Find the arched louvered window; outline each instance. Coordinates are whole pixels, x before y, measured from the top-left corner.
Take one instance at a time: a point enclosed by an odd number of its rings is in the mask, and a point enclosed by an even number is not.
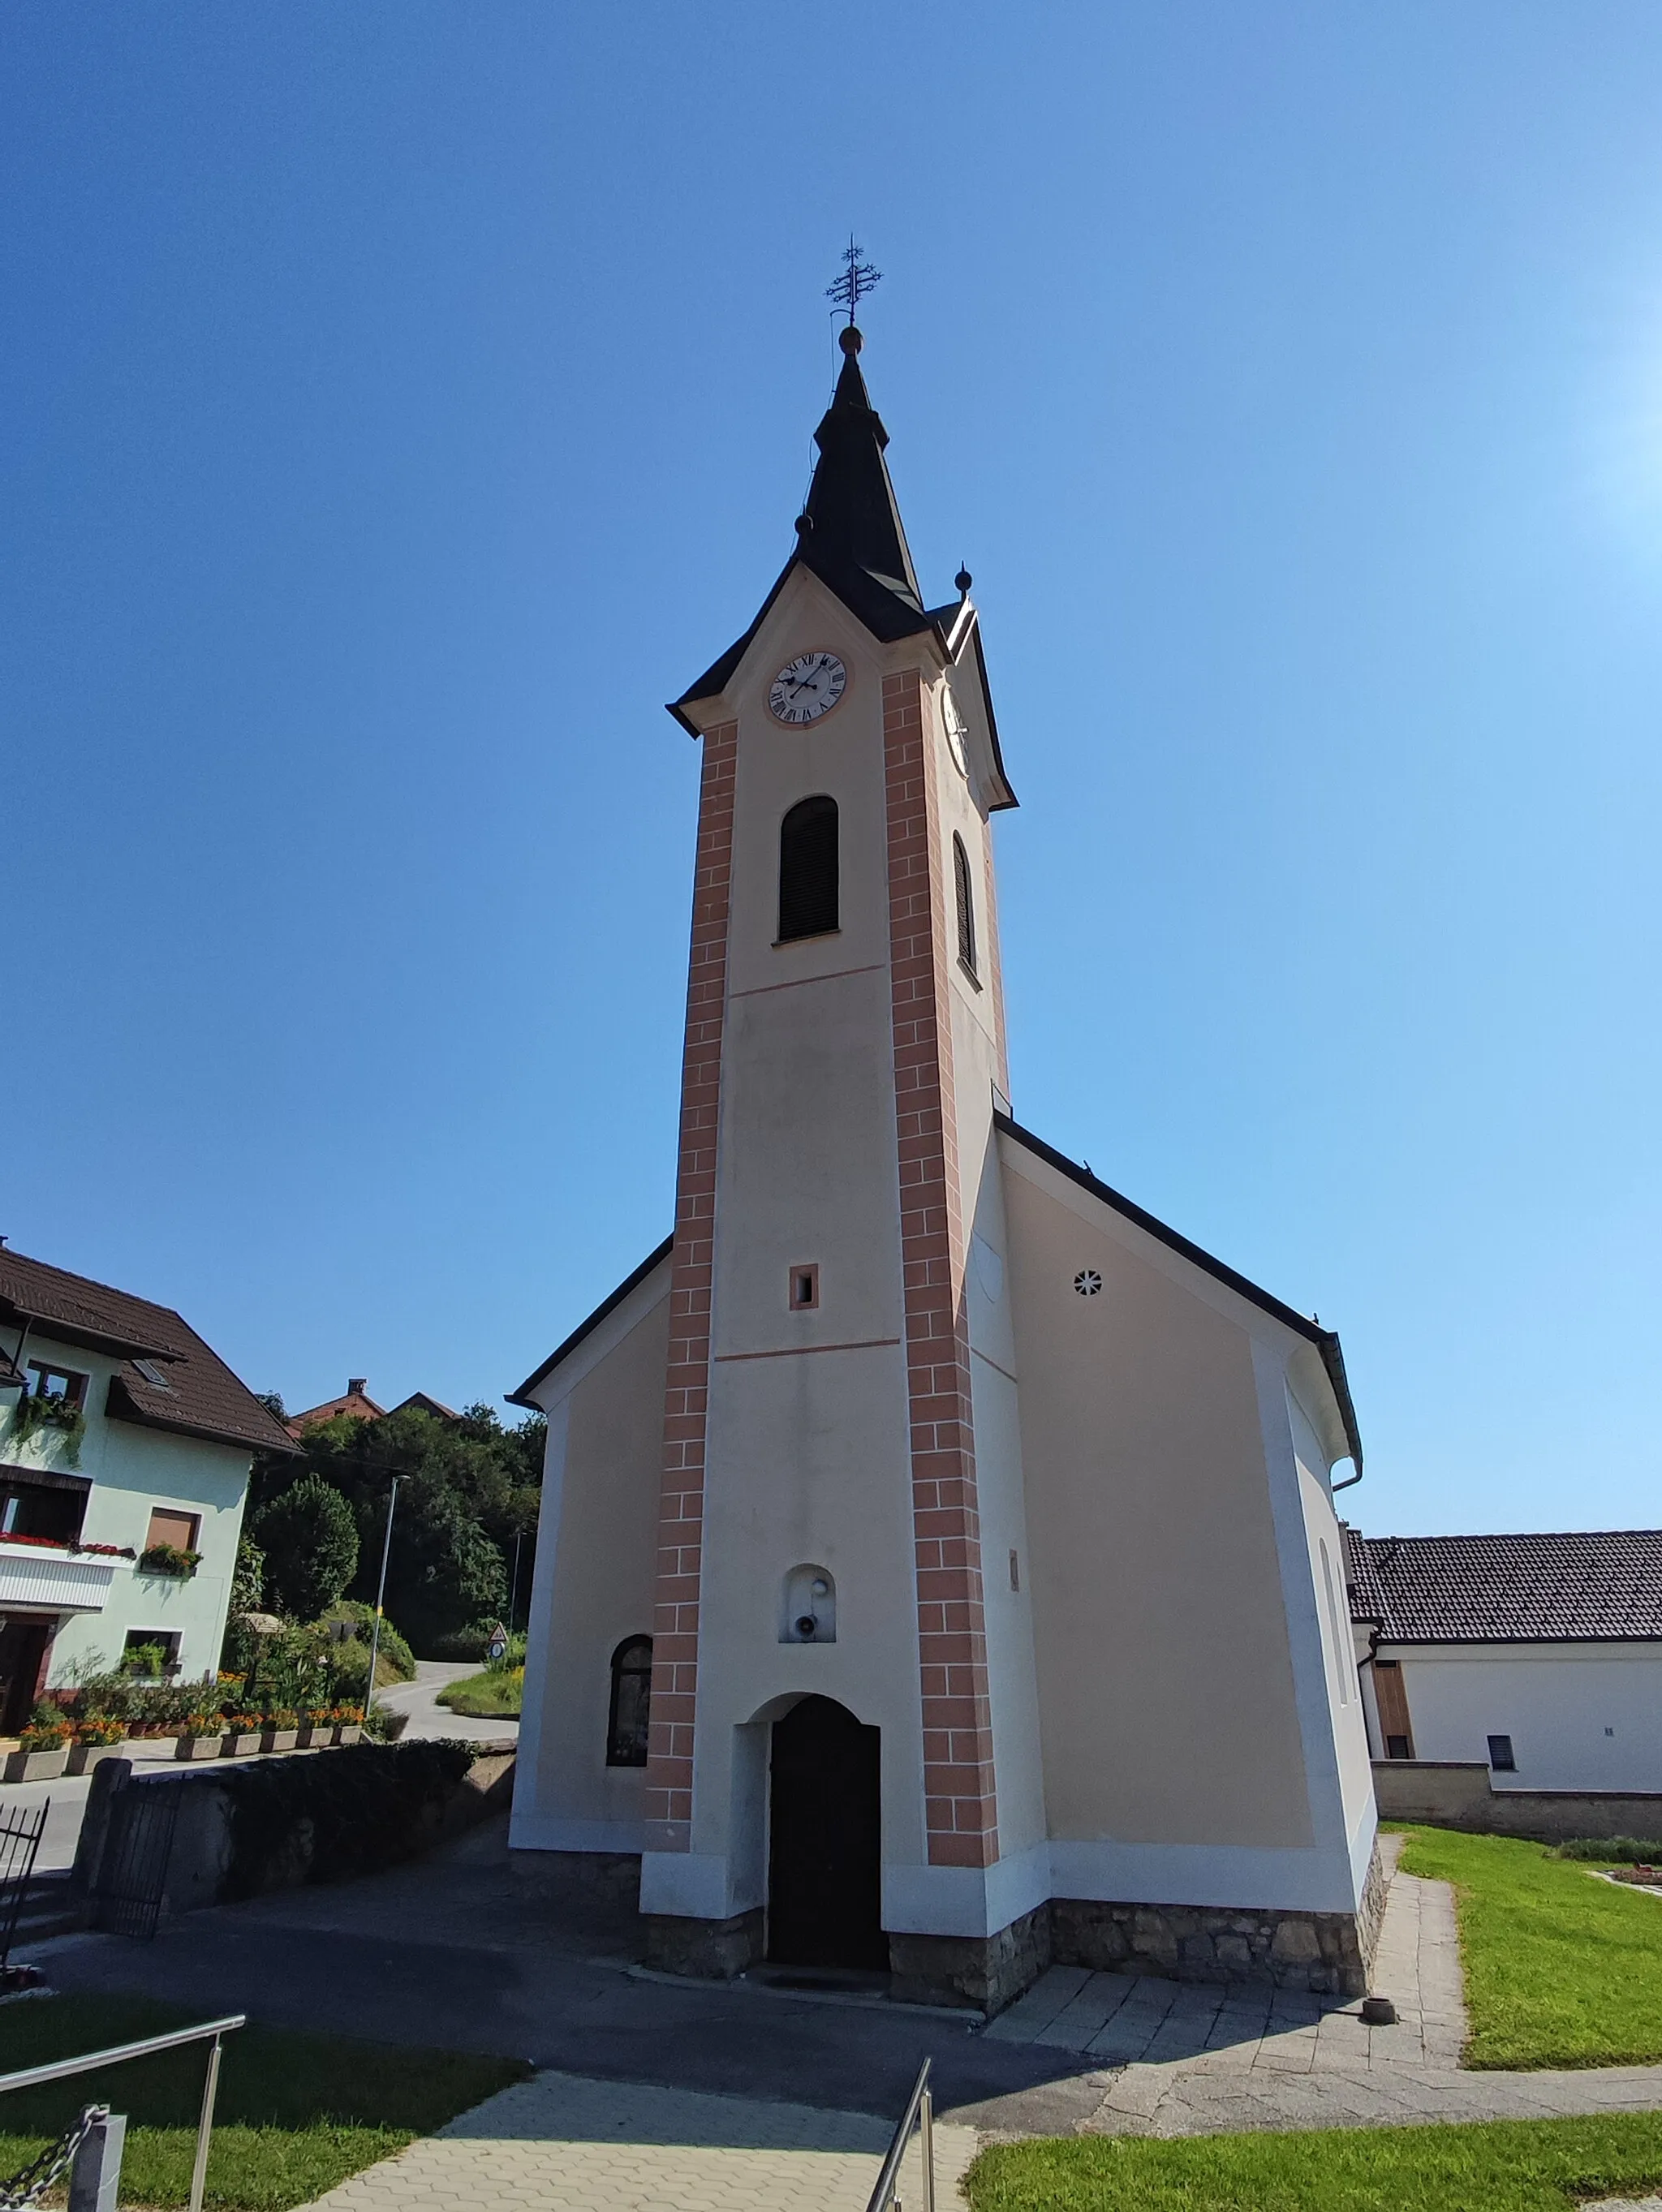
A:
[[[977,970],[976,936],[970,864],[962,838],[955,833],[953,840],[959,959],[973,975]]]
[[[837,803],[830,796],[819,795],[801,800],[784,816],[780,834],[778,939],[782,942],[834,931],[838,927],[838,824]]]
[[[612,1654],[606,1754],[608,1766],[645,1766],[648,1760],[648,1735],[653,1645],[651,1637],[639,1636],[625,1639]]]

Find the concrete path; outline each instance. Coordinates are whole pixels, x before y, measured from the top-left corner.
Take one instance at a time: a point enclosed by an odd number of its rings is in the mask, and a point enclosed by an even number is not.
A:
[[[593,2080],[548,2071],[497,2095],[405,2151],[367,2170],[318,2200],[316,2212],[542,2212],[557,2204],[562,2212],[864,2212],[891,2137],[891,2124],[864,2114]],[[962,2204],[958,2186],[978,2147],[973,2130],[949,2125],[936,2128],[934,2163],[939,2212]],[[903,2202],[921,2205],[921,2160],[916,2135],[903,2175]]]
[[[437,1691],[480,1671],[479,1662],[417,1661],[417,1674],[413,1682],[389,1686],[377,1692],[377,1703],[390,1711],[405,1711],[410,1717],[405,1732],[406,1738],[448,1738],[472,1741],[516,1738],[519,1723],[514,1718],[484,1718],[457,1714],[436,1703]]]

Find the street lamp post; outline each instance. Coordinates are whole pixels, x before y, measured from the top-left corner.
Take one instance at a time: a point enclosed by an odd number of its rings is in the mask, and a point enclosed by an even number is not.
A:
[[[374,1613],[364,1711],[366,1729],[373,1705],[375,1690],[375,1675],[392,1531],[399,1478],[395,1474],[392,1478]]]

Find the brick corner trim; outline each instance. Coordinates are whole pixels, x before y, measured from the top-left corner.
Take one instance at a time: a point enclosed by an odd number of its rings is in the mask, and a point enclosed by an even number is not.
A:
[[[892,973],[892,1012],[923,1739],[926,1844],[930,1864],[987,1868],[999,1856],[982,1582],[969,1346],[964,1296],[965,1237],[958,1162],[948,990],[947,909],[932,750],[925,741],[921,675],[914,669],[886,676],[883,689]]]
[[[683,1066],[657,1553],[645,1814],[648,1849],[685,1852],[691,1850],[706,1429],[710,1346],[714,1223],[738,726],[728,722],[709,730],[703,742]]]

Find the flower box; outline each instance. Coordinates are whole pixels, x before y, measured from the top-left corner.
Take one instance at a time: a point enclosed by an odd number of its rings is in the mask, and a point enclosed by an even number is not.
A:
[[[6,1756],[0,1779],[8,1784],[13,1784],[57,1779],[64,1773],[69,1751],[67,1743],[54,1748],[32,1751],[17,1750]]]
[[[333,1725],[326,1723],[302,1723],[299,1726],[296,1732],[298,1748],[320,1747],[333,1741]]]
[[[228,1730],[221,1740],[222,1755],[228,1758],[241,1758],[258,1753],[261,1747],[261,1735],[258,1729]]]
[[[360,1723],[342,1723],[336,1726],[332,1732],[332,1739],[335,1743],[340,1745],[357,1744],[362,1738],[362,1729]]]
[[[265,1729],[259,1735],[259,1748],[264,1753],[284,1752],[297,1747],[300,1732],[297,1726]]]
[[[182,1733],[175,1740],[175,1759],[181,1761],[200,1760],[220,1756],[224,1738],[217,1731],[209,1734]]]
[[[70,1776],[77,1776],[89,1771],[105,1759],[123,1754],[128,1747],[124,1739],[110,1743],[101,1744],[77,1741],[70,1745],[64,1773]]]

